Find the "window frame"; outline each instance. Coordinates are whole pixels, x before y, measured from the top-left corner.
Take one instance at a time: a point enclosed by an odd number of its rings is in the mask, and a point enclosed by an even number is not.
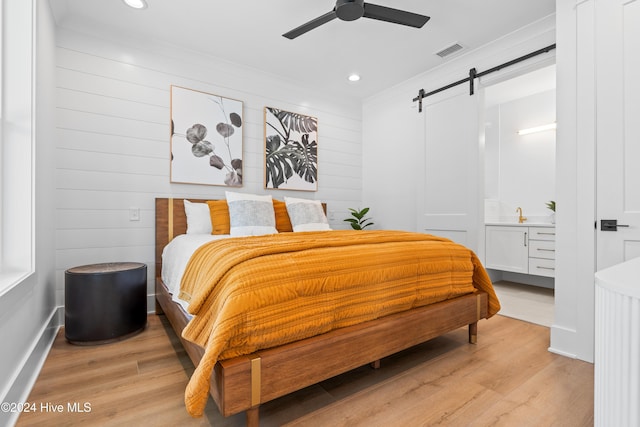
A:
[[[35,39],[34,35],[35,5],[33,0],[2,0],[0,11],[0,19],[2,24],[0,38],[0,225],[0,297],[35,272],[35,87]]]

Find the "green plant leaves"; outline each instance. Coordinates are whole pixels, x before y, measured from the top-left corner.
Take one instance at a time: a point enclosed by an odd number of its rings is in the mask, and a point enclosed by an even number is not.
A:
[[[362,230],[367,227],[375,224],[370,221],[370,218],[364,218],[369,211],[371,209],[367,207],[360,210],[352,209],[354,208],[349,208],[352,218],[348,218],[344,219],[345,222],[349,222],[352,228],[356,230]]]
[[[545,202],[546,207],[554,212],[556,211],[556,202],[552,200],[546,203]]]

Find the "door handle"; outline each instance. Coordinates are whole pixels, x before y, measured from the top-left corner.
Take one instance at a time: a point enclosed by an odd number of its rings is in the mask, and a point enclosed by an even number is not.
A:
[[[601,220],[601,230],[604,231],[618,231],[617,228],[619,227],[623,227],[627,228],[631,227],[629,225],[619,224],[618,225],[617,220],[613,219],[615,220]]]

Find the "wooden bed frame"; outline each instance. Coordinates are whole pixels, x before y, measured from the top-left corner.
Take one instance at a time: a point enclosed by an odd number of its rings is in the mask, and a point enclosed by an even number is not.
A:
[[[210,392],[222,415],[227,416],[246,411],[247,426],[256,427],[259,423],[259,405],[369,363],[378,366],[380,359],[464,326],[469,325],[469,341],[475,344],[477,337],[477,321],[488,316],[488,295],[481,291],[453,299],[403,312],[270,349],[259,351],[253,354],[220,361],[216,364],[212,378]],[[166,315],[194,364],[198,364],[204,353],[204,349],[182,338],[181,332],[188,322],[183,310],[173,302],[161,278],[162,250],[173,237],[186,232],[186,217],[182,199],[156,198],[156,252],[155,256],[156,298],[156,313]],[[206,200],[188,199],[194,202],[203,202]]]

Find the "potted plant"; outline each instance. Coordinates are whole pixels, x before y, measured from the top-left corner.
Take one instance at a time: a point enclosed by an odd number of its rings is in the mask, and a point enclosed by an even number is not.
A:
[[[552,200],[546,203],[546,207],[552,211],[551,218],[551,223],[554,224],[555,224],[555,220],[556,202]]]
[[[344,219],[345,222],[349,222],[351,226],[354,230],[362,230],[365,228],[374,224],[373,222],[370,222],[370,218],[365,218],[365,216],[369,211],[369,207],[358,210],[350,208],[352,218],[348,218]]]

